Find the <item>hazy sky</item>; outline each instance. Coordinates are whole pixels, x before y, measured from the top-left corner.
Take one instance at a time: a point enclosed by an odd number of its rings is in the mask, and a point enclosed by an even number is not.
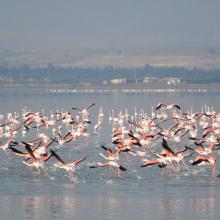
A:
[[[39,51],[46,50],[63,50],[86,49],[118,49],[141,48],[162,48],[185,47],[200,47],[211,48],[220,47],[220,0],[0,0],[0,51],[8,49],[22,51],[26,51],[35,50]]]

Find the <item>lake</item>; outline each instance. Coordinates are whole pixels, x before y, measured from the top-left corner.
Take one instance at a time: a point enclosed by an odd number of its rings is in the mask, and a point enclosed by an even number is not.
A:
[[[102,106],[104,114],[104,121],[99,134],[83,138],[69,143],[64,148],[59,150],[59,154],[67,161],[89,155],[88,159],[82,163],[76,171],[76,181],[72,182],[64,176],[64,172],[51,169],[50,174],[56,179],[52,180],[44,175],[33,174],[22,164],[20,159],[12,156],[9,160],[3,151],[0,152],[0,207],[1,219],[101,219],[217,219],[220,214],[220,179],[211,177],[209,168],[195,168],[191,173],[186,169],[172,175],[162,175],[157,167],[140,168],[141,161],[136,158],[132,160],[122,157],[122,164],[127,167],[127,172],[122,172],[119,177],[115,175],[115,170],[106,168],[90,169],[90,165],[99,160],[100,145],[112,146],[111,141],[111,126],[108,121],[109,113],[113,108],[116,113],[127,110],[129,114],[133,114],[136,107],[138,111],[142,108],[146,112],[151,113],[151,107],[162,101],[168,104],[175,102],[182,106],[184,112],[189,109],[200,112],[203,105],[214,106],[215,111],[219,112],[220,108],[219,92],[211,93],[125,93],[118,92],[106,93],[52,93],[20,90],[16,92],[2,91],[0,95],[0,114],[18,111],[26,106],[33,111],[40,111],[44,110],[45,114],[50,114],[50,110],[57,111],[63,109],[73,113],[72,107],[84,107],[89,104],[96,103],[91,109],[91,128],[96,123],[99,110]],[[29,137],[17,136],[18,141]]]

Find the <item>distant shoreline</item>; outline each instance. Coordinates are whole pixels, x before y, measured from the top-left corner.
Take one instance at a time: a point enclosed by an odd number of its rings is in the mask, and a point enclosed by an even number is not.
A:
[[[83,86],[85,85],[63,84],[0,84],[0,91],[2,92],[4,91],[9,92],[26,90],[31,91],[41,92],[54,93],[79,93],[77,92],[84,93],[109,93],[113,92],[132,93],[173,93],[184,92],[199,93],[216,92],[220,92],[220,83],[200,84],[189,84],[183,83],[176,85],[171,86],[158,83],[154,84],[155,83],[130,83],[132,84],[109,85],[89,85]]]

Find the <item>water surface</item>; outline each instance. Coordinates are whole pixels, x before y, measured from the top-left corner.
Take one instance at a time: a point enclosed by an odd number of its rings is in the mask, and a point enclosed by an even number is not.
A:
[[[191,172],[185,170],[170,176],[160,176],[160,170],[155,167],[148,169],[139,168],[140,162],[137,158],[128,162],[125,157],[121,160],[128,170],[117,177],[113,169],[89,169],[89,165],[98,159],[98,152],[101,144],[109,145],[111,141],[111,127],[108,122],[108,112],[113,109],[118,112],[127,108],[129,113],[134,113],[134,108],[143,108],[147,112],[151,113],[151,107],[161,101],[168,103],[176,102],[183,107],[183,111],[189,109],[200,111],[203,105],[214,106],[216,111],[220,111],[219,93],[213,93],[195,94],[191,93],[153,94],[134,94],[112,93],[107,94],[85,93],[51,94],[43,92],[34,92],[20,91],[11,93],[5,91],[0,94],[0,114],[17,111],[26,106],[35,112],[43,110],[49,114],[50,110],[62,109],[70,111],[72,107],[82,107],[93,102],[97,103],[91,111],[91,118],[94,126],[101,106],[105,114],[105,120],[100,134],[83,139],[79,143],[73,142],[58,152],[66,160],[76,159],[89,154],[89,158],[77,170],[77,182],[71,182],[63,176],[64,172],[49,171],[56,178],[52,181],[43,175],[33,174],[21,163],[19,157],[8,160],[4,152],[0,152],[0,211],[2,219],[118,219],[216,219],[220,214],[218,206],[220,202],[220,179],[214,179],[210,177],[210,170],[203,168],[195,169]]]

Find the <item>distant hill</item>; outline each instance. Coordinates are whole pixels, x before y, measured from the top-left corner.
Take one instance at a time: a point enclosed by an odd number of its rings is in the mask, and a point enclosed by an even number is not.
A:
[[[6,65],[9,67],[17,67],[25,65],[32,67],[30,68],[42,67],[46,67],[50,64],[57,67],[87,68],[104,68],[109,66],[119,68],[143,68],[147,64],[157,67],[183,67],[187,69],[199,68],[200,69],[220,69],[220,48],[209,48],[205,49],[193,48],[179,48],[177,49],[173,49],[167,50],[163,49],[145,50],[147,49],[119,50],[102,50],[96,51],[96,50],[53,52],[18,52],[8,51],[0,52],[0,65]]]
[[[180,48],[181,49],[169,50],[124,50],[80,51],[58,52],[21,52],[5,51],[0,53],[0,83],[12,84],[21,83],[29,84],[33,83],[37,84],[42,83],[61,83],[87,85],[92,84],[105,84],[114,79],[123,79],[122,82],[131,83],[143,82],[146,77],[161,78],[172,77],[176,77],[180,78],[181,82],[188,83],[220,83],[220,50],[215,48],[204,49]]]

